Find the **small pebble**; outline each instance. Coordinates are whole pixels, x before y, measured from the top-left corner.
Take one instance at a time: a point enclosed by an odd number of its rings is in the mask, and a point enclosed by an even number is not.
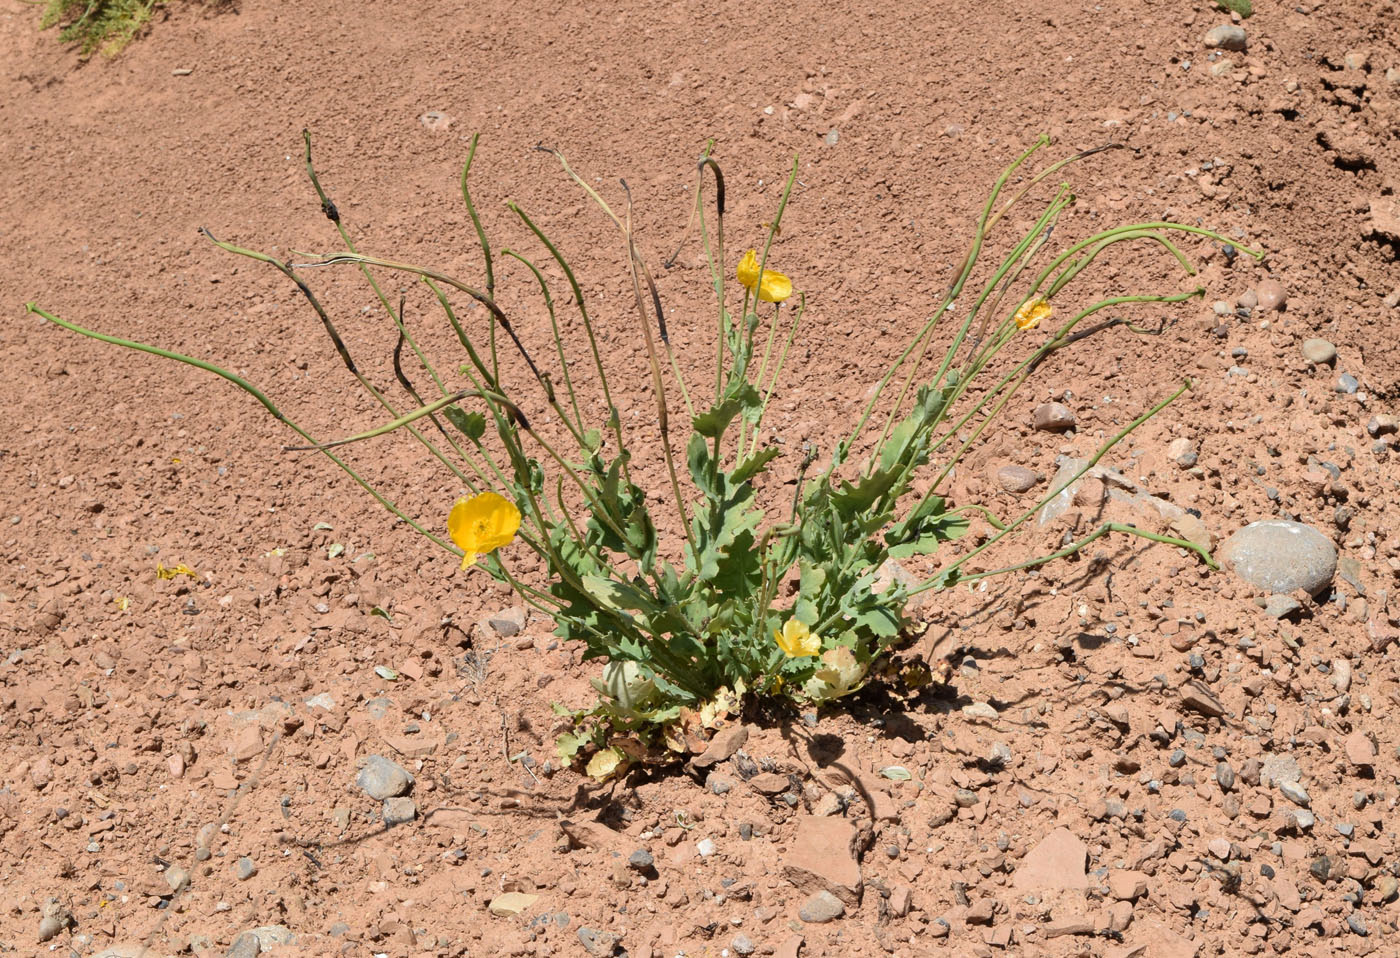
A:
[[[1017,494],[1025,493],[1034,487],[1041,478],[1035,472],[1023,466],[1009,465],[1001,468],[997,471],[996,478],[1003,488],[1010,492]]]
[[[1217,782],[1223,790],[1228,791],[1232,789],[1235,785],[1236,777],[1234,770],[1228,762],[1222,761],[1217,764],[1215,771],[1215,775]]]
[[[1336,360],[1337,354],[1336,347],[1330,342],[1324,339],[1316,338],[1308,338],[1301,344],[1301,354],[1306,361],[1315,365],[1331,364]]]
[[[253,877],[257,872],[257,867],[255,862],[250,858],[245,856],[238,859],[235,868],[235,874],[238,880],[245,881]]]
[[[735,936],[731,943],[731,948],[737,955],[748,955],[752,954],[756,951],[756,947],[752,940],[742,934]]]
[[[1291,801],[1300,806],[1307,808],[1310,804],[1310,799],[1307,792],[1302,786],[1295,782],[1286,781],[1282,781],[1277,784],[1281,793]]]
[[[828,922],[840,917],[845,913],[845,907],[841,900],[828,891],[822,890],[809,897],[799,910],[799,917],[803,922],[815,924]]]
[[[1361,914],[1353,911],[1346,919],[1347,926],[1353,933],[1364,937],[1368,935],[1369,931]]]
[[[1247,36],[1244,28],[1231,24],[1223,24],[1212,28],[1204,35],[1204,45],[1208,48],[1239,52],[1245,51],[1247,47]]]
[[[638,849],[631,854],[628,859],[628,865],[632,868],[639,871],[646,871],[654,867],[654,857],[647,849]]]
[[[413,785],[413,777],[406,769],[380,755],[372,755],[367,758],[365,765],[356,778],[356,785],[370,797],[376,800],[383,800],[404,795]]]
[[[1348,373],[1344,373],[1338,377],[1335,387],[1336,392],[1348,395],[1355,394],[1359,388],[1359,382],[1356,377]]]
[[[1287,294],[1283,285],[1273,278],[1266,278],[1257,285],[1258,307],[1264,311],[1282,311],[1287,303]]]
[[[1041,431],[1061,433],[1075,428],[1076,420],[1072,411],[1062,404],[1054,402],[1037,405],[1033,412],[1033,424],[1035,429]]]

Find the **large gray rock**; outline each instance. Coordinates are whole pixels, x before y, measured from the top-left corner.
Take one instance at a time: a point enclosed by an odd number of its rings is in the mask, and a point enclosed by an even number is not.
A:
[[[1331,541],[1314,527],[1285,520],[1261,520],[1240,529],[1225,542],[1219,551],[1219,557],[1230,565],[1241,578],[1265,592],[1276,594],[1302,589],[1316,595],[1329,585],[1337,567],[1337,552]]]

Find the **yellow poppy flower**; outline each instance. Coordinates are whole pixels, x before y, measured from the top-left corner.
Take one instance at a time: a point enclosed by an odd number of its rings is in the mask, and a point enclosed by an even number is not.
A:
[[[752,291],[758,285],[758,298],[762,301],[780,303],[792,295],[793,289],[791,281],[786,275],[771,269],[764,269],[761,284],[759,280],[759,264],[756,251],[751,248],[740,261],[737,268],[737,277],[741,284]]]
[[[817,656],[821,648],[821,639],[811,633],[807,625],[795,619],[789,619],[784,625],[782,631],[774,630],[774,641],[788,658]]]
[[[1033,329],[1043,320],[1048,318],[1052,312],[1052,306],[1042,297],[1037,297],[1021,305],[1013,317],[1018,328],[1023,331]]]
[[[448,531],[453,541],[464,550],[461,568],[465,569],[474,564],[478,558],[510,543],[515,537],[521,522],[521,514],[513,503],[494,492],[487,491],[472,497],[462,497],[454,505],[448,517]]]

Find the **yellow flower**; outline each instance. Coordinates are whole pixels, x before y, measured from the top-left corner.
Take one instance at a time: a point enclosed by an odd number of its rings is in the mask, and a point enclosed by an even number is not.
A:
[[[1021,305],[1013,317],[1018,328],[1023,331],[1033,329],[1043,320],[1048,318],[1052,312],[1052,306],[1042,297],[1037,297]]]
[[[791,617],[784,625],[782,631],[774,630],[774,640],[788,658],[817,656],[821,648],[821,641],[818,636],[812,635],[807,625]]]
[[[737,268],[737,277],[741,284],[752,291],[758,285],[758,296],[759,300],[777,303],[784,301],[792,295],[793,290],[791,280],[785,275],[772,269],[764,269],[761,284],[759,280],[759,264],[756,251],[751,248],[740,261]]]
[[[488,491],[472,497],[462,497],[454,504],[448,519],[448,531],[454,542],[464,550],[461,568],[465,569],[474,564],[479,557],[513,542],[521,522],[521,514],[515,505],[496,493]]]

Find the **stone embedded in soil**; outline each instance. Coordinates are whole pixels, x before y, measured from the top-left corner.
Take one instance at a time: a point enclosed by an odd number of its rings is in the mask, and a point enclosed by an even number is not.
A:
[[[754,790],[766,796],[772,796],[777,795],[791,788],[791,782],[788,776],[772,772],[765,772],[754,776],[748,783]]]
[[[383,820],[387,826],[393,826],[413,821],[417,816],[417,809],[413,799],[405,797],[395,797],[384,800],[382,810]]]
[[[617,850],[621,845],[623,839],[620,833],[597,821],[584,821],[576,823],[568,820],[560,820],[559,825],[573,847],[592,849]]]
[[[1400,419],[1393,415],[1379,414],[1369,420],[1366,427],[1368,434],[1374,438],[1395,433],[1400,430]]]
[[[1257,285],[1258,308],[1263,311],[1282,311],[1287,304],[1287,292],[1280,282],[1272,278],[1266,278]]]
[[[1370,198],[1370,230],[1394,242],[1400,242],[1400,199],[1393,196],[1379,196]]]
[[[1350,763],[1359,767],[1369,767],[1374,765],[1377,755],[1377,749],[1375,744],[1369,736],[1362,730],[1355,730],[1345,739],[1344,750]]]
[[[1298,782],[1282,781],[1277,784],[1280,792],[1291,801],[1304,808],[1310,807],[1310,798],[1306,790]]]
[[[239,859],[235,864],[234,868],[235,876],[239,881],[245,881],[255,876],[257,872],[257,867],[255,862],[251,858],[244,856]]]
[[[967,910],[963,919],[970,925],[991,925],[994,921],[996,910],[996,900],[989,898],[983,898],[972,904]]]
[[[1148,876],[1141,872],[1133,870],[1115,870],[1110,872],[1108,883],[1110,894],[1114,899],[1121,901],[1134,901],[1147,894],[1148,886]]]
[[[529,908],[539,899],[539,895],[517,892],[508,892],[496,896],[489,901],[488,908],[491,914],[501,917],[509,917],[520,914]]]
[[[239,934],[227,952],[225,958],[257,958],[261,953],[261,946],[258,936],[250,931]]]
[[[381,800],[402,796],[413,786],[414,778],[407,770],[383,756],[371,755],[366,759],[366,763],[356,778],[356,785],[371,798]]]
[[[829,922],[841,917],[845,911],[845,906],[842,900],[827,890],[822,890],[813,894],[804,902],[799,911],[799,917],[803,922],[816,924]]]
[[[1233,52],[1244,52],[1247,47],[1247,35],[1244,29],[1236,25],[1230,24],[1224,24],[1211,28],[1205,35],[1203,39],[1205,47],[1213,49],[1221,49]]]
[[[1192,679],[1184,683],[1180,690],[1181,706],[1211,717],[1219,717],[1227,714],[1224,706],[1211,690],[1200,681]]]
[[[1084,869],[1088,853],[1087,846],[1067,828],[1061,827],[1053,830],[1024,856],[1013,875],[1013,886],[1018,892],[1051,889],[1085,890],[1090,886]]]
[[[1252,523],[1234,533],[1221,547],[1218,556],[1229,564],[1240,578],[1269,593],[1280,594],[1302,589],[1314,596],[1329,585],[1337,567],[1337,550],[1328,538],[1312,526],[1285,520],[1261,520]]]
[[[1274,619],[1282,619],[1300,610],[1302,606],[1298,600],[1289,595],[1276,594],[1268,597],[1264,605],[1264,613]]]
[[[783,860],[782,876],[803,892],[823,890],[829,892],[846,904],[854,907],[859,904],[863,888],[860,865],[855,854],[856,826],[844,818],[805,816],[798,817],[797,831]]]
[[[526,612],[523,606],[516,605],[500,611],[488,617],[486,621],[488,626],[498,635],[503,638],[514,637],[523,631],[526,621]]]
[[[1077,423],[1073,412],[1061,403],[1050,402],[1037,405],[1033,412],[1033,425],[1036,430],[1041,431],[1060,433],[1073,429]]]
[[[603,930],[596,930],[585,927],[580,927],[577,932],[577,936],[585,951],[595,958],[606,958],[616,953],[620,937],[614,932]]]
[[[1017,494],[1025,493],[1034,487],[1041,478],[1038,474],[1024,466],[1008,465],[999,469],[996,474],[997,480],[1002,487],[1009,492]]]
[[[1337,358],[1337,349],[1332,343],[1324,339],[1316,338],[1308,338],[1301,344],[1301,354],[1306,361],[1315,365],[1332,364]]]

